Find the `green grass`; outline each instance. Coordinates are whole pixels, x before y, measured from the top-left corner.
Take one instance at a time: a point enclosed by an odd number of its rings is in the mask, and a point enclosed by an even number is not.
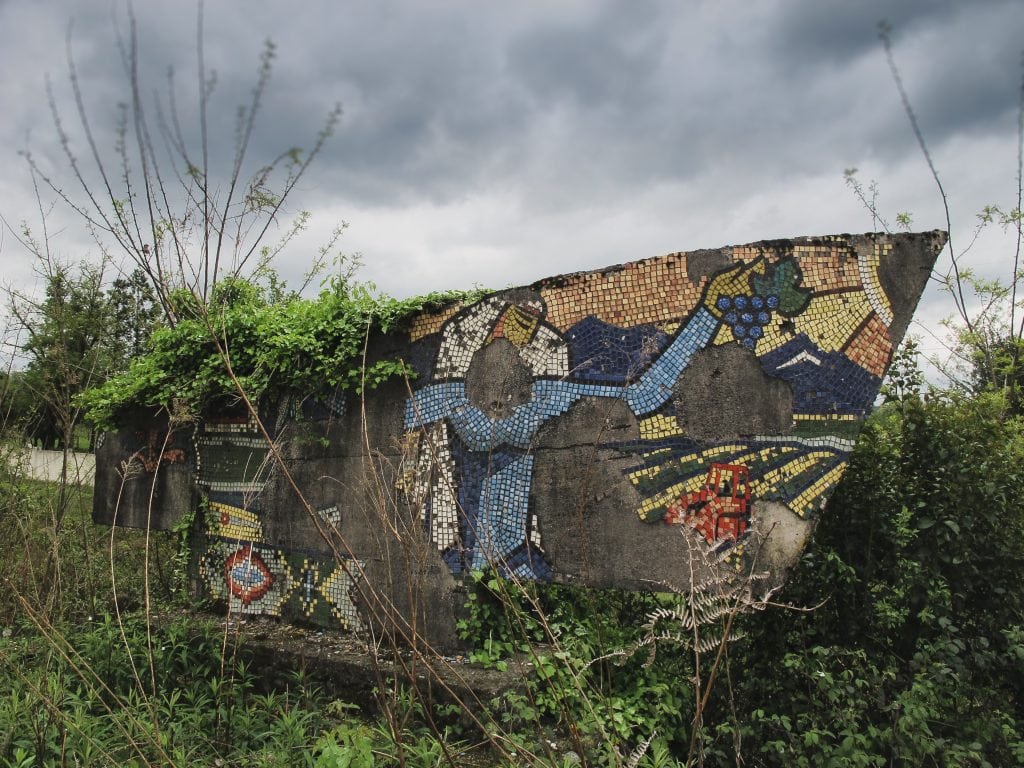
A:
[[[67,486],[63,494],[57,483],[39,481],[0,471],[0,562],[4,563],[0,596],[0,626],[10,626],[24,621],[26,604],[41,610],[52,621],[74,621],[114,611],[116,602],[122,610],[133,610],[144,604],[145,591],[146,534],[142,531],[96,525],[91,520],[93,490],[91,486]],[[152,597],[167,600],[182,581],[181,574],[175,572],[175,546],[172,534],[154,531],[149,538],[149,589]]]

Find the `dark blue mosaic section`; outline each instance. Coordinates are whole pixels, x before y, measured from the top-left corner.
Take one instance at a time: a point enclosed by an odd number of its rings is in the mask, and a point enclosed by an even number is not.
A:
[[[840,352],[824,352],[804,334],[800,334],[779,348],[760,357],[762,367],[768,375],[785,380],[792,387],[794,396],[794,412],[801,414],[836,414],[865,416],[869,413],[881,384],[881,379],[852,362]]]
[[[472,553],[478,547],[476,533],[482,484],[487,477],[489,455],[469,450],[461,440],[453,438],[451,442],[452,459],[461,472],[461,476],[456,479],[458,483],[460,549],[451,548],[442,552],[442,557],[453,573],[461,573],[472,569]],[[507,453],[498,451],[491,454],[500,462],[507,463],[512,459]]]
[[[532,455],[516,450],[497,450],[486,453],[471,450],[456,437],[452,442],[452,458],[462,473],[459,480],[458,498],[460,509],[459,530],[462,547],[446,549],[441,555],[453,573],[484,569],[494,561],[502,575],[514,574],[527,578],[550,580],[552,572],[542,554],[530,545],[529,481],[532,470]]]
[[[565,336],[569,346],[570,377],[584,381],[623,384],[638,377],[669,342],[670,336],[653,325],[641,325],[626,329],[605,322],[591,315],[571,327]]]
[[[403,361],[415,371],[414,381],[419,382],[430,381],[440,346],[441,339],[439,334],[434,334],[411,345],[403,357]]]
[[[521,578],[530,578],[545,581],[550,581],[554,578],[551,566],[537,549],[531,546],[528,537],[525,542],[506,558],[505,565],[498,570],[504,577],[512,574]]]
[[[314,421],[328,421],[343,416],[346,406],[345,393],[339,389],[331,393],[314,398],[307,398],[302,402],[301,411],[304,418]]]

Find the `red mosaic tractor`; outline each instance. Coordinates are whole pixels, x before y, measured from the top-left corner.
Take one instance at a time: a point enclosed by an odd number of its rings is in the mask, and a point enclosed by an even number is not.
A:
[[[712,463],[704,484],[698,491],[681,495],[670,507],[664,519],[668,523],[681,523],[691,526],[702,534],[710,545],[726,538],[737,540],[745,533],[750,524],[750,495],[749,470],[745,465]]]

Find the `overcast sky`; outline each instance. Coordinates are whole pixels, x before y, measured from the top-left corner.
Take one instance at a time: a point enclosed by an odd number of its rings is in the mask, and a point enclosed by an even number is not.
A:
[[[234,110],[247,99],[265,39],[278,46],[272,80],[251,149],[253,161],[264,161],[292,145],[309,146],[336,101],[344,110],[337,132],[297,191],[290,208],[313,213],[312,232],[284,254],[279,267],[297,281],[318,244],[339,220],[350,223],[342,248],[364,255],[363,277],[396,296],[477,285],[497,288],[670,252],[791,236],[869,231],[872,219],[843,183],[843,169],[857,167],[863,182],[878,181],[880,209],[893,221],[897,212],[910,211],[916,231],[946,227],[942,206],[893,84],[877,34],[880,19],[891,23],[894,54],[950,200],[955,245],[965,246],[983,205],[1016,205],[1017,124],[1024,36],[1024,5],[1018,0],[809,0],[460,2],[309,0],[300,3],[218,0],[205,6],[205,63],[218,74],[211,119],[214,149],[230,145]],[[29,176],[17,150],[28,148],[71,188],[47,106],[45,76],[71,123],[65,42],[69,31],[83,94],[103,155],[112,158],[115,106],[129,97],[117,47],[117,29],[127,30],[126,5],[99,1],[0,0],[0,158],[0,212],[11,222],[38,220]],[[196,89],[196,11],[188,2],[135,2],[144,94],[165,90],[164,72],[174,67],[183,114],[192,113]],[[1012,240],[993,227],[967,257],[982,271],[1005,274],[1012,257]],[[97,251],[70,217],[56,210],[53,245],[69,261]],[[21,284],[31,280],[31,258],[6,234],[0,246],[5,281]],[[953,305],[932,290],[918,314],[924,336]]]

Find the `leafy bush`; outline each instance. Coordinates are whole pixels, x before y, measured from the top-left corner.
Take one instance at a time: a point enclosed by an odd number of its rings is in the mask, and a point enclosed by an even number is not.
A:
[[[116,428],[118,420],[130,407],[168,408],[173,401],[195,414],[221,399],[237,400],[240,386],[253,403],[265,392],[287,390],[314,392],[341,387],[359,392],[365,387],[373,388],[390,377],[413,375],[412,369],[397,359],[370,360],[364,367],[363,354],[368,333],[389,332],[418,311],[450,302],[475,300],[482,292],[447,292],[400,300],[374,295],[369,287],[338,278],[327,281],[316,300],[281,294],[273,285],[263,289],[243,279],[225,279],[215,286],[208,305],[200,305],[195,295],[181,290],[171,295],[179,323],[156,330],[148,340],[146,354],[133,360],[127,372],[84,394],[80,399],[89,420],[99,428]]]
[[[656,748],[664,751],[672,744],[678,751],[689,739],[694,703],[686,683],[693,675],[692,659],[683,647],[665,647],[652,660],[646,651],[632,652],[646,632],[644,626],[651,612],[675,602],[676,595],[590,589],[534,582],[518,583],[502,580],[490,573],[475,572],[460,633],[471,645],[470,661],[502,670],[518,669],[524,672],[525,689],[521,692],[507,692],[491,703],[490,730],[504,739],[519,733],[523,749],[544,754],[547,746],[539,735],[548,728],[553,741],[567,742],[584,754],[611,765],[623,763],[622,753],[657,731]]]
[[[690,757],[704,765],[746,764],[789,766],[1001,766],[1024,763],[1024,596],[1018,586],[1024,567],[1024,508],[1018,499],[1024,483],[1024,421],[1008,418],[1001,397],[918,396],[914,370],[895,370],[892,400],[868,420],[844,478],[819,520],[813,541],[791,574],[781,600],[801,610],[774,609],[739,616],[738,641],[728,646],[726,668],[715,685],[701,727],[693,733],[695,661],[688,647],[659,649],[656,658],[620,653],[636,646],[644,620],[674,596],[644,595],[531,584],[522,587],[479,574],[462,629],[475,661],[500,667],[525,658],[531,673],[525,694],[503,696],[493,714],[507,729],[535,734],[547,726],[572,735],[594,764],[625,765],[624,747],[657,732],[637,764],[667,764]],[[707,655],[700,662],[706,683]]]
[[[744,750],[770,765],[1011,765],[1024,760],[1024,676],[1020,671],[1024,597],[1017,585],[1024,565],[1024,512],[1018,497],[1024,480],[1024,424],[1002,418],[1006,408],[997,398],[966,399],[933,395],[927,402],[911,394],[884,407],[865,427],[846,475],[819,522],[815,540],[790,578],[784,598],[798,605],[824,604],[810,613],[779,612],[747,620],[750,638],[732,652],[737,710],[735,727],[742,731]],[[719,700],[719,718],[726,716]]]

